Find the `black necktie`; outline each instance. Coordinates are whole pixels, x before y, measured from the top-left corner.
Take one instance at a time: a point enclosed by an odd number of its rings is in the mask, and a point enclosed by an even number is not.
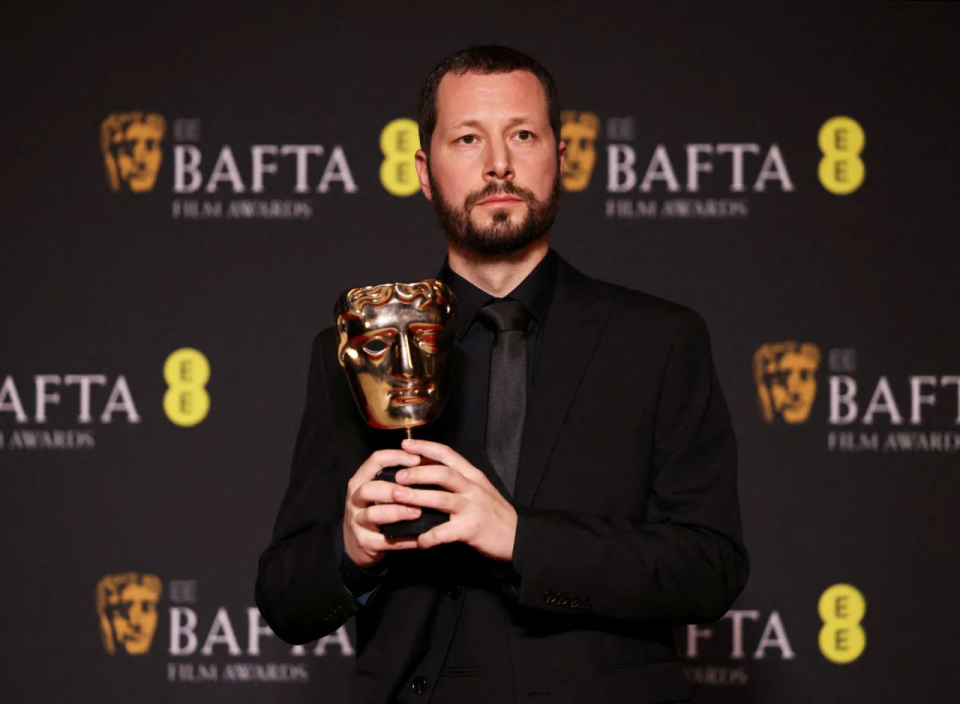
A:
[[[487,456],[511,495],[514,491],[526,408],[527,364],[525,336],[530,315],[521,303],[509,299],[485,305],[478,313],[479,317],[496,331],[491,357],[485,449]]]

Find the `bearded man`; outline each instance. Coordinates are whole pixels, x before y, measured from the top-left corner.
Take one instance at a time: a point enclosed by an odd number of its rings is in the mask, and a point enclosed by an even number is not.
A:
[[[397,434],[370,428],[353,412],[349,386],[338,366],[335,329],[321,331],[314,342],[307,396],[290,479],[270,545],[260,558],[255,599],[266,621],[285,641],[302,644],[328,634],[355,616],[357,633],[355,702],[457,704],[514,702],[629,703],[689,701],[691,694],[672,639],[671,625],[719,620],[745,586],[748,570],[737,497],[735,436],[713,365],[707,328],[699,315],[681,305],[584,276],[548,247],[549,230],[557,214],[564,157],[557,92],[552,76],[535,60],[510,48],[485,46],[466,49],[443,61],[428,77],[421,94],[416,165],[423,194],[433,203],[449,252],[438,276],[457,297],[455,388],[443,416],[396,450]],[[424,509],[442,510],[451,518],[419,535],[387,539],[379,527],[419,517]],[[394,483],[375,478],[383,468],[403,466]]]

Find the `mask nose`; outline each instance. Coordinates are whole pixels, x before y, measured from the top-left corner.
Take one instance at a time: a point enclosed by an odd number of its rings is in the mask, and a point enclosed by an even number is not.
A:
[[[394,373],[397,377],[408,380],[416,378],[422,375],[419,355],[416,344],[413,342],[409,333],[400,333],[396,340]]]

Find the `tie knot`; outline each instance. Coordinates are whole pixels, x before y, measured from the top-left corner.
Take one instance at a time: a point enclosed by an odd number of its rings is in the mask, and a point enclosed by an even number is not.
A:
[[[481,308],[478,314],[481,319],[494,327],[497,332],[508,330],[517,330],[526,332],[527,326],[530,316],[524,305],[517,301],[511,300],[504,300],[489,304]]]

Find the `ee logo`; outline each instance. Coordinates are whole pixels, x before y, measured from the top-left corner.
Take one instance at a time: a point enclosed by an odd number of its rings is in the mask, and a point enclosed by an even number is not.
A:
[[[384,188],[390,193],[396,196],[409,196],[421,190],[415,166],[415,155],[420,146],[417,121],[407,118],[398,118],[387,124],[381,132],[379,142],[381,151],[385,157],[380,168],[380,179]]]
[[[818,134],[819,147],[824,156],[819,162],[818,173],[820,181],[826,190],[837,195],[845,195],[855,192],[861,185],[865,177],[865,166],[859,156],[865,146],[865,133],[857,121],[849,117],[838,116],[825,121]]]
[[[164,411],[170,421],[181,427],[189,427],[197,425],[205,419],[210,409],[210,397],[205,387],[210,377],[210,365],[205,355],[194,348],[181,348],[170,354],[164,364],[163,375],[168,387],[163,400]]]
[[[862,653],[866,644],[866,634],[860,624],[865,615],[866,603],[863,595],[857,588],[848,584],[836,584],[824,591],[819,600],[818,609],[821,620],[824,624],[819,633],[819,648],[826,659],[838,664],[848,664],[857,659]]]

